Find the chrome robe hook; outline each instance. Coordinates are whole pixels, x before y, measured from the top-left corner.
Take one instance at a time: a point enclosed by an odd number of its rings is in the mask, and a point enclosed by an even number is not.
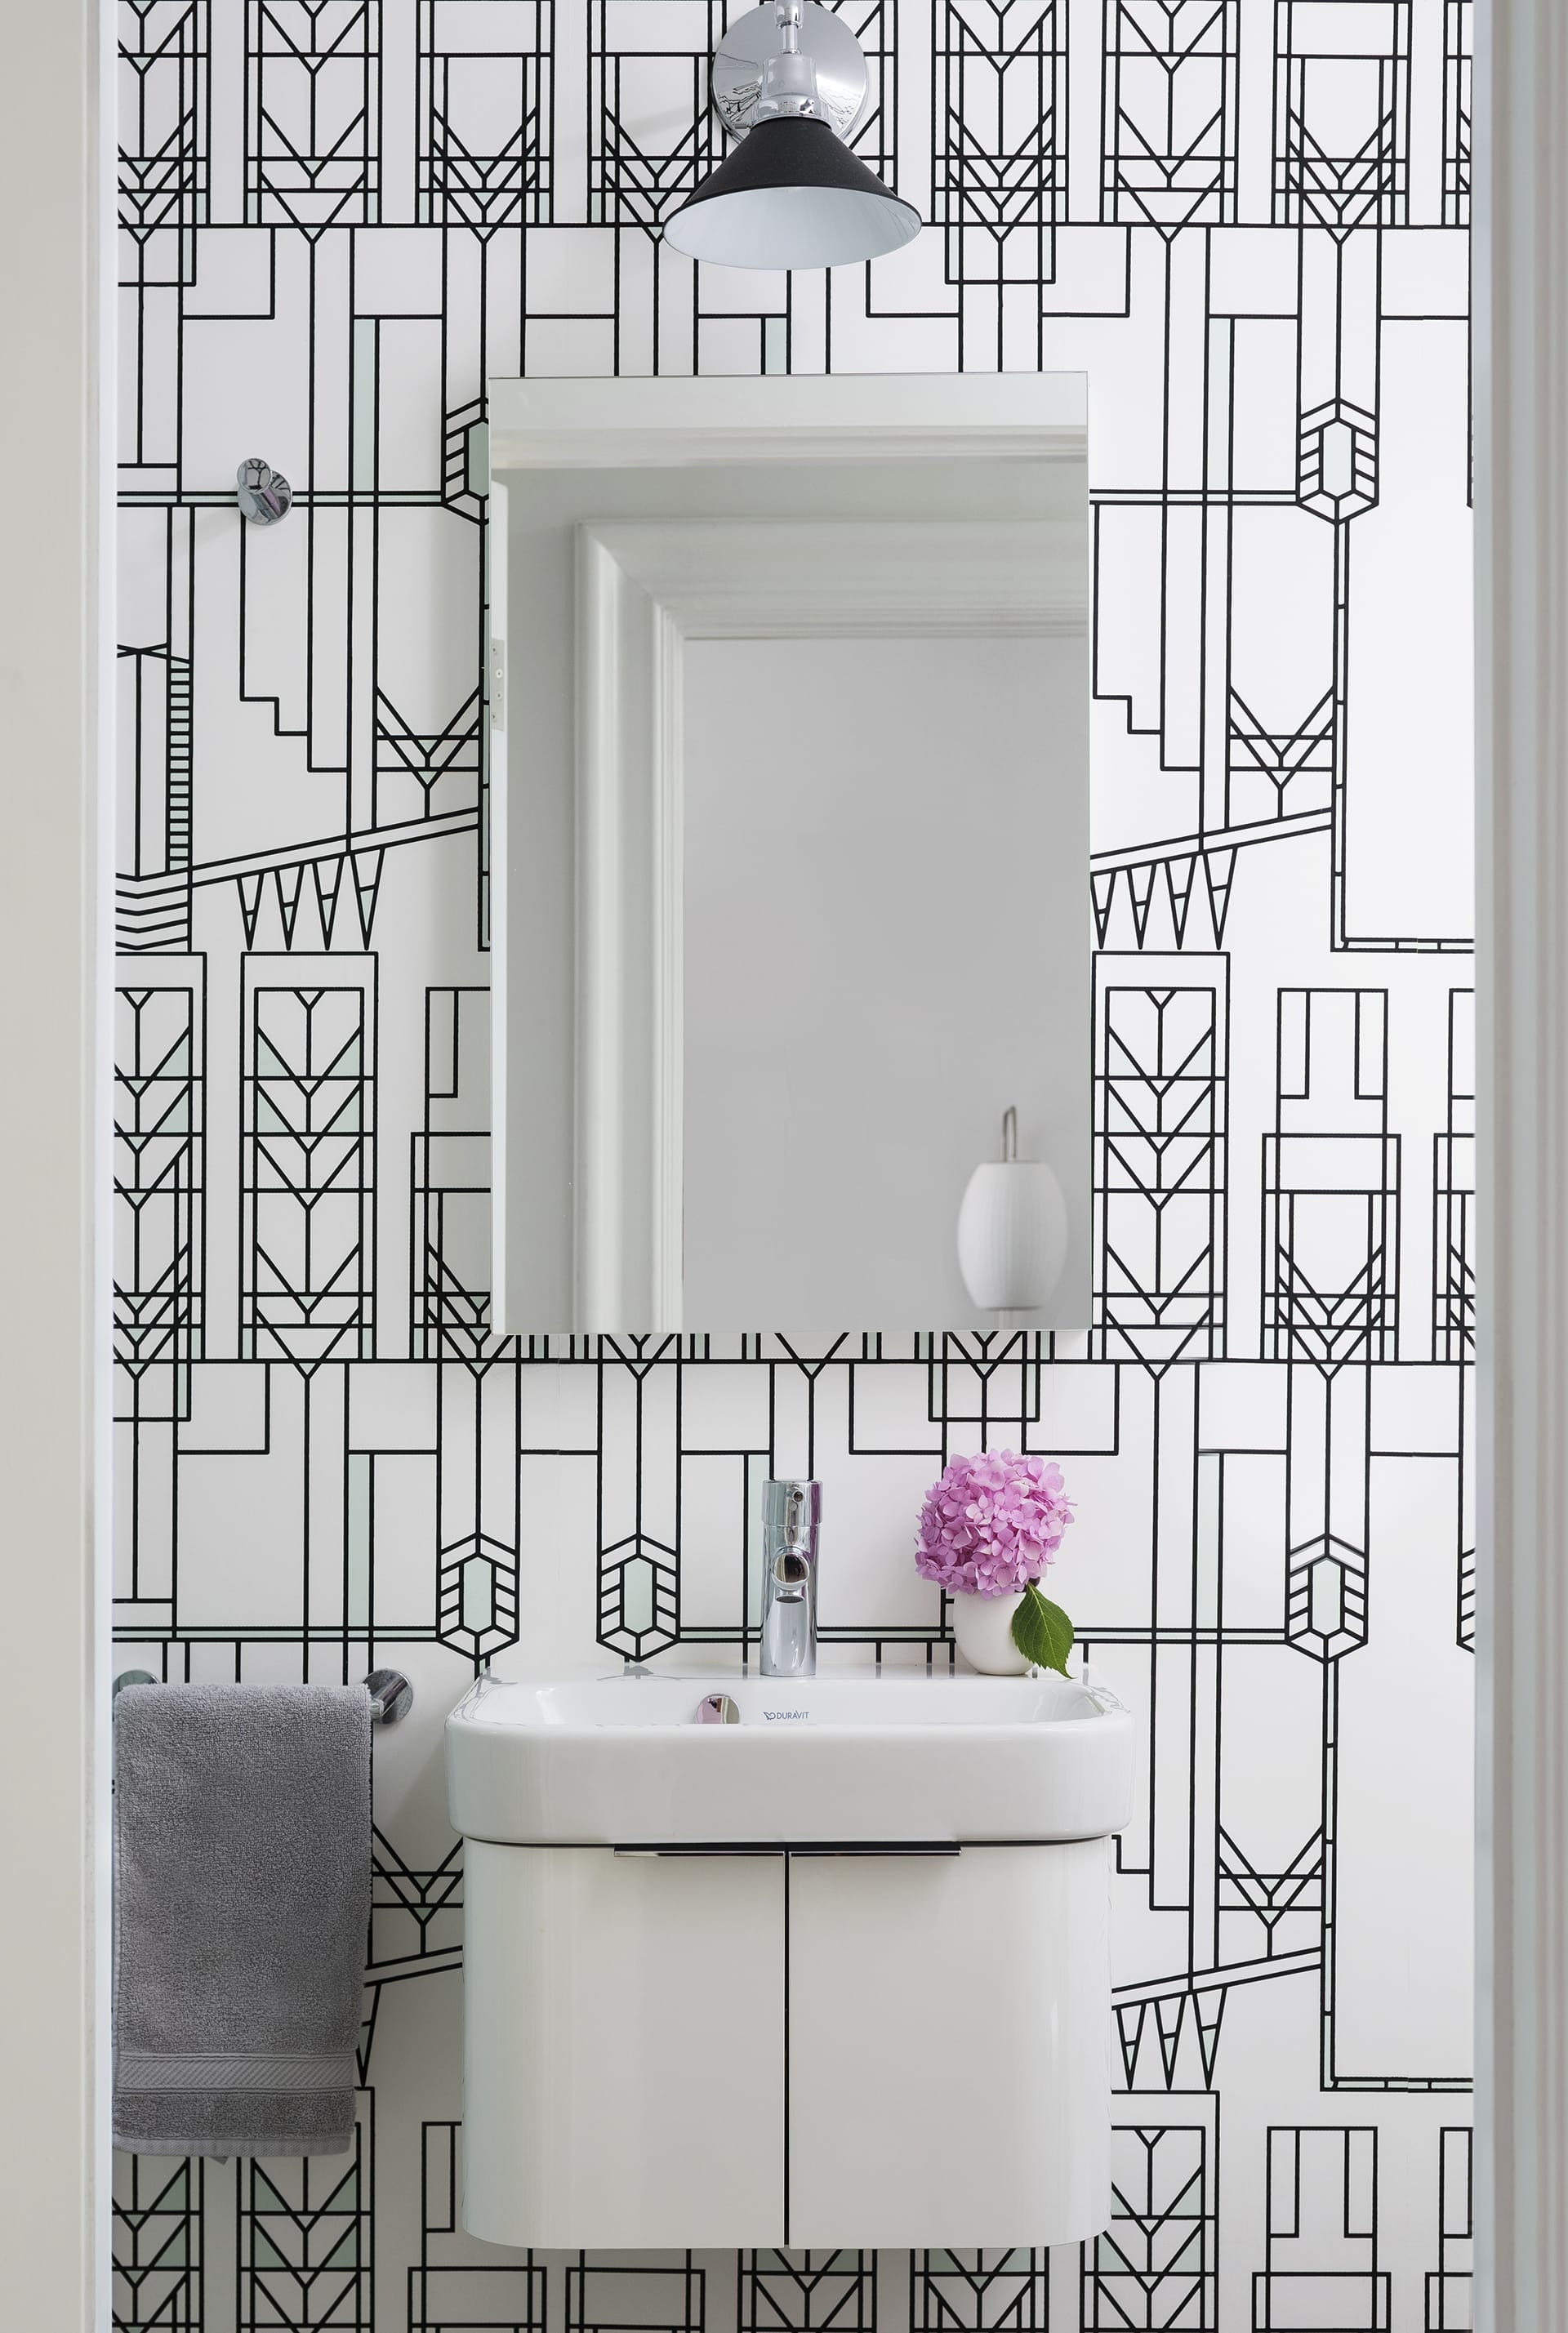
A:
[[[282,520],[287,514],[292,502],[292,488],[286,477],[272,469],[265,460],[253,456],[241,463],[236,472],[237,504],[244,517],[259,525],[270,525]]]

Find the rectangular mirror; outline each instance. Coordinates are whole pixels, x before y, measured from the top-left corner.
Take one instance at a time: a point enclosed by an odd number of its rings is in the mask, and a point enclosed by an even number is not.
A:
[[[495,1307],[503,1333],[1088,1328],[1090,1280],[1089,580],[1084,377],[1044,376],[492,381],[489,391]]]

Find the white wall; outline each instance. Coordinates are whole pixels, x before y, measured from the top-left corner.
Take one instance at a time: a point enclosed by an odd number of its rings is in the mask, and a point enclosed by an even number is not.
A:
[[[130,10],[123,199],[142,218],[122,311],[127,563],[120,636],[140,852],[121,866],[127,1074],[184,1081],[190,1132],[122,1152],[118,1659],[174,1675],[359,1674],[383,1652],[416,1675],[415,1716],[378,1744],[375,1960],[360,2157],[338,2221],[307,2221],[330,2189],[272,2165],[299,2218],[269,2210],[248,2165],[211,2166],[185,2195],[151,2159],[119,2165],[122,2196],[161,2206],[118,2239],[126,2258],[169,2237],[204,2261],[210,2315],[243,2297],[275,2323],[304,2314],[296,2261],[313,2267],[310,2309],[399,2327],[566,2320],[567,2269],[484,2255],[449,2231],[462,1916],[440,1774],[440,1723],[476,1662],[739,1635],[758,1474],[814,1471],[825,1480],[824,1616],[891,1659],[945,1656],[936,1593],[913,1573],[919,1495],[948,1454],[1021,1438],[1062,1458],[1078,1514],[1055,1589],[1150,1729],[1147,1802],[1128,1836],[1113,1903],[1121,2056],[1114,2236],[1085,2259],[858,2255],[818,2288],[869,2325],[870,2278],[881,2333],[910,2326],[1156,2322],[1239,2328],[1335,2309],[1361,2325],[1464,2321],[1469,2270],[1467,2024],[1436,1980],[1403,2002],[1413,1954],[1456,1963],[1467,1938],[1465,1805],[1452,1803],[1450,1750],[1467,1725],[1474,1528],[1472,1081],[1456,879],[1470,742],[1455,706],[1439,782],[1386,720],[1369,766],[1357,715],[1429,687],[1430,646],[1411,610],[1465,590],[1467,10],[863,8],[881,101],[868,155],[932,223],[871,272],[747,278],[692,269],[659,245],[698,128],[709,12],[495,5],[323,12],[333,53],[246,55],[258,11],[191,12],[192,62]],[[481,792],[483,387],[487,374],[745,373],[771,382],[787,430],[786,369],[831,371],[1078,369],[1088,374],[1095,698],[1092,712],[1097,1042],[1091,1063],[1106,1128],[1093,1332],[1050,1359],[891,1341],[496,1344],[486,1331],[488,957]],[[296,1113],[313,1072],[267,992],[335,991],[362,1032],[354,1071],[362,1136],[335,1135],[345,1195],[306,1286],[303,1150],[275,1144],[259,1267],[246,1128],[260,1100]],[[572,2323],[754,2329],[802,2316],[790,2265],[589,2261]],[[43,82],[14,69],[9,217],[36,250],[74,168],[43,130]],[[47,1292],[11,1308],[15,1416],[48,1456]],[[21,538],[65,551],[71,523],[31,419],[12,434]],[[52,1696],[63,1631],[26,1520],[18,1643]],[[243,548],[234,466],[253,451],[299,490],[294,514]],[[74,696],[45,684],[34,700],[40,739],[4,775],[34,820]],[[23,1858],[27,2010],[51,2031],[56,1978]],[[306,119],[313,73],[322,135],[318,184],[266,125]],[[196,2270],[167,2263],[138,2287],[148,2316],[170,2295],[189,2314]],[[556,654],[572,584],[563,551],[535,625]],[[141,1176],[178,1153],[189,1238]],[[43,996],[53,964],[19,941],[10,999]],[[34,419],[63,407],[61,377],[12,368]],[[60,1186],[29,1138],[27,1229]],[[267,9],[308,52],[316,33],[296,0]],[[570,892],[570,863],[539,870],[537,905]],[[942,1992],[912,2048],[945,2046]],[[1386,475],[1399,527],[1372,559]],[[1380,1731],[1358,1672],[1396,1704]]]

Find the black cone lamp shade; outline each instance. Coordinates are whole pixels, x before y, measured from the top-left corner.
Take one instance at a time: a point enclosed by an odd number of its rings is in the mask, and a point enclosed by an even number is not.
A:
[[[701,262],[769,271],[823,267],[865,261],[902,247],[919,233],[920,218],[913,207],[891,194],[823,120],[801,115],[761,120],[666,223],[664,238],[672,247]]]

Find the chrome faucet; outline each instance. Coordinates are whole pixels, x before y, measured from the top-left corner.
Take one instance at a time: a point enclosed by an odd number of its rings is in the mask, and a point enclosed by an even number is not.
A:
[[[768,1480],[763,1492],[763,1575],[759,1668],[765,1677],[804,1677],[815,1675],[817,1642],[817,1557],[822,1488],[816,1481]]]

